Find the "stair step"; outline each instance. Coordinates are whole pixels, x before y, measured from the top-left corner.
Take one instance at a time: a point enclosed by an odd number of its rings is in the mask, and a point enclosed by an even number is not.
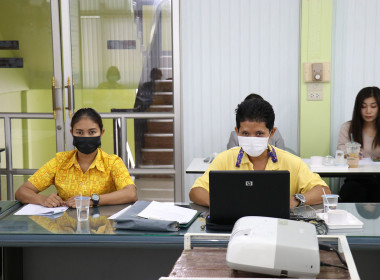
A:
[[[172,96],[173,94],[173,92],[155,92],[152,94],[156,96],[157,95],[168,95]]]
[[[141,151],[143,152],[150,153],[165,152],[173,152],[173,149],[171,148],[142,148]]]
[[[152,112],[172,112],[173,110],[173,105],[151,105],[147,111]]]
[[[157,133],[153,134],[149,133],[144,135],[144,147],[147,148],[157,148],[155,149],[164,148],[173,148],[174,144],[174,139],[173,134],[161,134]]]
[[[151,149],[143,148],[142,150],[141,148],[142,156],[142,164],[145,165],[173,165],[174,163],[174,154],[173,149]]]
[[[155,83],[155,87],[154,91],[157,92],[171,92],[173,91],[172,82],[171,80],[156,80]]]
[[[173,103],[173,93],[171,92],[154,92],[153,95],[153,105],[172,105]]]
[[[140,177],[136,180],[136,184],[138,187],[138,197],[145,200],[150,201],[174,201],[174,177],[160,176],[153,177],[149,176],[138,176]]]
[[[138,168],[149,169],[162,168],[162,169],[166,168],[164,169],[174,169],[174,165],[146,165],[142,164],[138,166],[140,167]]]
[[[171,119],[153,119],[147,121],[147,132],[150,133],[173,133],[173,120]]]
[[[165,67],[171,67],[172,69],[172,56],[170,55],[163,55],[161,56],[160,57],[160,65],[164,66]]]

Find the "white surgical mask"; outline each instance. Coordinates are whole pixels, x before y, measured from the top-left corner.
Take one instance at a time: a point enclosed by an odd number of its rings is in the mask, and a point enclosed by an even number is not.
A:
[[[249,156],[256,157],[260,156],[267,148],[269,137],[252,137],[238,136],[239,146],[243,148],[244,152],[246,152]]]

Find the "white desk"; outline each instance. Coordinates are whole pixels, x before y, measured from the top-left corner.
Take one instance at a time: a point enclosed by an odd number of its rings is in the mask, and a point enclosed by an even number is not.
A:
[[[360,160],[358,168],[347,168],[336,166],[328,166],[314,167],[310,168],[312,172],[318,173],[322,177],[342,177],[363,175],[367,176],[376,174],[380,175],[380,163],[373,162],[368,158],[364,158],[366,159]],[[194,158],[186,170],[186,174],[203,174],[207,169],[210,163],[204,162],[204,158]],[[309,164],[310,159],[302,159],[305,163]]]
[[[210,164],[209,162],[204,162],[204,158],[194,158],[186,170],[187,175],[188,174],[202,174],[206,171]]]

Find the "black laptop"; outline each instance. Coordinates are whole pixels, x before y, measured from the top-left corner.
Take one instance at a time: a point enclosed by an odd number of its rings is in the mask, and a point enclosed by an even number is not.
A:
[[[290,175],[289,171],[210,171],[209,174],[210,215],[206,225],[226,225],[226,229],[233,226],[238,219],[244,216],[262,216],[289,219],[290,185]]]

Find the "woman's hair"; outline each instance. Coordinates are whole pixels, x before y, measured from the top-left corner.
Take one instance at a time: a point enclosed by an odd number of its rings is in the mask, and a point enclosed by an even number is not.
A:
[[[364,121],[361,112],[362,105],[365,99],[372,97],[376,100],[377,105],[380,106],[380,89],[377,87],[366,87],[359,91],[356,97],[351,123],[349,131],[349,138],[352,132],[353,140],[359,143],[363,146],[363,127]],[[378,113],[376,120],[376,135],[374,139],[372,145],[372,149],[379,145],[380,147],[380,114]]]
[[[274,125],[275,116],[273,108],[270,103],[262,99],[255,98],[253,99],[246,100],[239,104],[235,111],[236,113],[236,127],[240,130],[240,123],[246,121],[265,122],[267,128],[271,131]]]
[[[83,118],[88,118],[97,123],[101,131],[103,130],[103,126],[102,119],[98,112],[92,108],[82,108],[75,112],[75,113],[72,118],[71,123],[71,129],[73,129],[74,125],[78,122]]]

